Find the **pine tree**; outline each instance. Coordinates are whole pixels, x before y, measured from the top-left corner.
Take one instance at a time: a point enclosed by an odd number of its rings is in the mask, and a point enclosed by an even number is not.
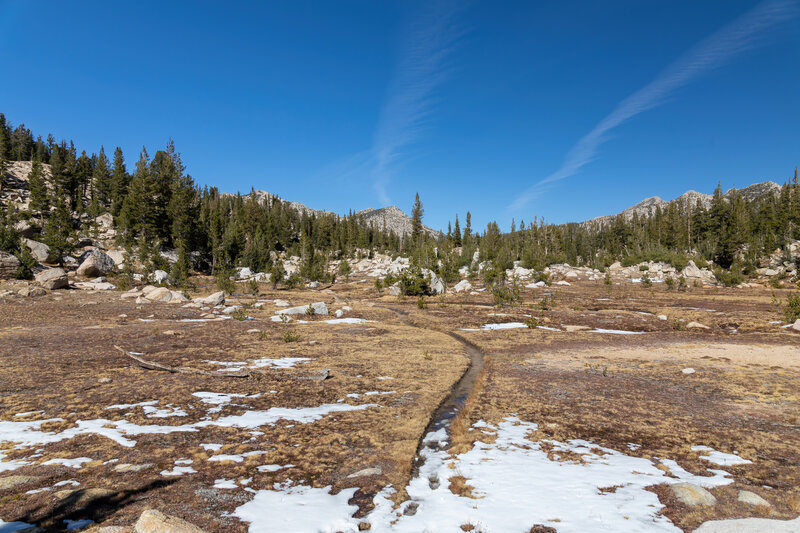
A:
[[[423,230],[422,220],[424,215],[424,211],[418,193],[416,193],[415,201],[411,211],[412,225],[412,233],[411,235],[413,243],[419,243],[421,239]]]
[[[42,164],[38,159],[34,159],[32,164],[31,171],[28,177],[29,181],[30,199],[30,209],[36,211],[47,214],[49,213],[50,202],[47,185]]]
[[[115,147],[111,177],[111,189],[110,196],[112,213],[115,217],[119,215],[126,196],[127,196],[130,181],[130,177],[127,172],[122,151],[120,147]]]
[[[109,167],[109,162],[102,146],[97,157],[92,178],[92,200],[97,202],[101,207],[106,209],[111,207],[112,188],[112,176]]]
[[[456,213],[453,234],[454,246],[458,247],[462,246],[462,239],[460,225],[458,216]]]
[[[63,265],[64,256],[72,250],[73,246],[70,240],[73,234],[73,222],[71,214],[66,204],[64,194],[57,190],[56,195],[55,212],[47,221],[45,225],[44,237],[44,241],[49,247],[60,265]]]

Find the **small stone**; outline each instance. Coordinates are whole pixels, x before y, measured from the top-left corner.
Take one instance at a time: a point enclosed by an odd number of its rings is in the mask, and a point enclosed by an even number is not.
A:
[[[692,321],[687,324],[687,329],[697,329],[708,330],[711,328],[710,327],[698,322]]]
[[[706,489],[698,485],[690,483],[677,483],[670,486],[676,498],[681,502],[691,507],[700,506],[714,506],[717,502],[716,498]]]
[[[258,329],[253,328],[255,329],[251,329],[247,330],[247,333],[259,333],[262,331]]]
[[[791,329],[795,331],[800,331],[800,319],[798,319],[792,324]]]
[[[750,491],[740,490],[738,496],[738,501],[749,505],[770,507],[771,505],[769,502],[757,494]]]
[[[24,297],[38,297],[43,296],[47,294],[45,290],[39,287],[27,287],[18,291],[17,295]]]
[[[125,473],[138,472],[148,469],[155,466],[151,463],[133,464],[121,463],[123,464],[118,464],[113,468],[115,472],[121,473]]]
[[[370,476],[378,475],[382,475],[382,469],[379,467],[371,467],[369,468],[363,469],[347,476],[348,479]]]
[[[695,373],[696,371],[694,368],[688,367],[681,370],[681,372],[685,375],[690,375]]]
[[[659,320],[665,321],[669,319],[668,318],[666,315],[660,314],[662,315],[658,315],[657,318]]]
[[[107,377],[103,377],[98,380],[98,383],[103,384],[111,383],[112,381],[112,379]]]

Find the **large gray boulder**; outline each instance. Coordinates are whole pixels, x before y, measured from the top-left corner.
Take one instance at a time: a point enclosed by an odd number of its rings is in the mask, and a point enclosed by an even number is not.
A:
[[[93,249],[86,253],[83,260],[77,270],[77,275],[87,277],[97,277],[107,275],[114,267],[114,261],[108,255],[97,249]]]
[[[51,252],[50,248],[46,244],[26,238],[27,239],[23,239],[24,244],[28,247],[31,253],[36,260],[41,263],[51,263],[55,261],[56,257]]]
[[[307,313],[309,305],[304,306],[298,306],[280,310],[277,314],[290,315],[298,315],[309,314]],[[314,315],[327,315],[329,314],[327,306],[324,302],[315,302],[310,305]]]
[[[42,287],[49,290],[55,290],[68,287],[68,280],[67,273],[61,268],[50,269],[44,270],[35,275],[35,281]]]
[[[15,278],[20,264],[19,260],[15,256],[0,250],[0,279],[10,279]]]

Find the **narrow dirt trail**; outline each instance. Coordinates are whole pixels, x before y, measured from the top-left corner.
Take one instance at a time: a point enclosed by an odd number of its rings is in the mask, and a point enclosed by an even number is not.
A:
[[[470,363],[467,369],[453,386],[447,396],[434,411],[420,440],[417,451],[418,458],[424,436],[431,432],[445,428],[449,435],[449,427],[451,422],[460,412],[469,396],[473,390],[476,382],[484,367],[485,353],[476,345],[457,333],[422,326],[413,322],[410,317],[409,312],[391,307],[382,307],[391,311],[405,324],[411,327],[442,333],[451,337],[463,345],[470,359]]]

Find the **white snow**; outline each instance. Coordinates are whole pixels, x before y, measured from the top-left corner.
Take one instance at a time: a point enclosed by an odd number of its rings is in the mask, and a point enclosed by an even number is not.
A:
[[[171,470],[164,470],[160,472],[161,475],[166,476],[180,476],[186,474],[196,473],[197,471],[191,467],[186,467],[176,466]]]
[[[425,459],[418,476],[405,488],[411,500],[395,510],[391,497],[395,489],[387,486],[374,498],[375,508],[363,519],[352,518],[355,508],[346,502],[354,489],[347,489],[333,496],[328,488],[321,489],[304,486],[276,485],[275,490],[256,491],[254,500],[237,508],[233,514],[250,524],[250,533],[339,531],[356,532],[361,520],[369,522],[373,533],[406,533],[459,531],[461,525],[470,523],[487,533],[529,530],[535,523],[557,528],[560,533],[581,532],[681,532],[660,511],[663,507],[654,493],[644,490],[649,486],[662,483],[692,482],[709,488],[732,483],[731,475],[721,470],[710,470],[711,476],[693,476],[671,460],[661,461],[675,477],[668,477],[653,460],[631,456],[581,440],[565,442],[546,441],[555,452],[571,452],[581,456],[581,461],[552,460],[540,442],[527,437],[538,426],[510,416],[496,427],[481,421],[473,427],[497,434],[493,444],[477,442],[472,450],[454,457],[442,448],[447,437],[444,429],[427,435],[421,453]],[[456,475],[466,477],[476,499],[459,496],[449,491],[449,478]],[[418,506],[415,514],[406,516],[403,512],[411,501]],[[617,487],[613,492],[599,489]]]
[[[367,320],[360,318],[354,318],[341,318],[331,319],[319,321],[313,321],[297,320],[297,323],[302,324],[318,323],[333,324],[356,324],[375,323],[376,321]]]
[[[287,357],[283,358],[265,358],[241,362],[227,362],[206,360],[207,363],[225,367],[217,370],[223,372],[238,371],[248,369],[254,369],[267,367],[272,368],[280,368],[282,369],[291,368],[299,364],[314,360],[313,358],[299,357]]]
[[[632,335],[642,334],[646,332],[634,331],[621,330],[607,329],[597,328],[590,331],[590,332],[599,333],[611,334]]]
[[[237,486],[234,480],[230,480],[224,478],[220,479],[216,479],[213,488],[220,489],[236,489]]]
[[[706,446],[692,446],[692,451],[700,451],[707,452],[706,455],[700,455],[700,458],[714,464],[722,466],[730,466],[746,464],[752,464],[752,461],[742,458],[735,454],[731,454],[717,451],[710,447]]]
[[[74,426],[59,432],[49,432],[41,430],[41,426],[48,422],[64,422],[59,418],[22,422],[0,421],[0,442],[16,443],[17,449],[59,442],[85,434],[97,434],[108,438],[125,447],[134,447],[137,442],[126,437],[147,434],[166,434],[176,432],[196,432],[205,427],[232,427],[250,429],[255,429],[265,425],[272,425],[281,420],[300,423],[314,422],[331,413],[362,410],[380,406],[376,404],[351,405],[344,403],[337,403],[303,408],[292,408],[274,407],[264,411],[247,411],[239,415],[221,417],[215,420],[207,419],[190,424],[172,426],[151,424],[139,425],[123,420],[96,419],[90,420],[76,420]],[[230,395],[218,393],[194,393],[209,402],[218,406],[232,397],[245,395]],[[23,460],[3,461],[5,454],[0,450],[0,471],[13,470],[30,463]]]
[[[0,533],[10,533],[34,527],[34,525],[32,524],[21,522],[5,522],[0,518]]]
[[[210,457],[208,460],[212,462],[222,462],[229,461],[239,463],[243,462],[244,458],[258,455],[262,455],[268,452],[264,451],[255,451],[239,454],[221,454]]]
[[[510,329],[525,328],[529,327],[525,324],[520,322],[510,322],[508,323],[492,323],[486,324],[478,328],[461,328],[462,331],[482,331],[495,330]]]
[[[334,533],[340,531],[357,531],[357,521],[351,517],[358,510],[357,506],[348,504],[348,500],[352,498],[358,488],[344,489],[335,495],[330,494],[330,486],[322,488],[314,488],[300,485],[296,486],[281,485],[278,491],[266,490],[257,491],[253,500],[237,508],[233,515],[250,524],[249,533],[284,533],[293,532]]]
[[[66,530],[70,531],[73,530],[78,530],[86,527],[92,524],[93,520],[88,519],[76,520],[65,519],[64,522],[66,526]]]
[[[275,472],[282,469],[286,469],[295,467],[291,464],[285,465],[269,464],[271,465],[263,465],[256,468],[260,472]]]
[[[57,458],[46,461],[41,464],[46,465],[61,465],[72,468],[80,468],[85,463],[90,462],[93,460],[86,457],[70,458]]]

